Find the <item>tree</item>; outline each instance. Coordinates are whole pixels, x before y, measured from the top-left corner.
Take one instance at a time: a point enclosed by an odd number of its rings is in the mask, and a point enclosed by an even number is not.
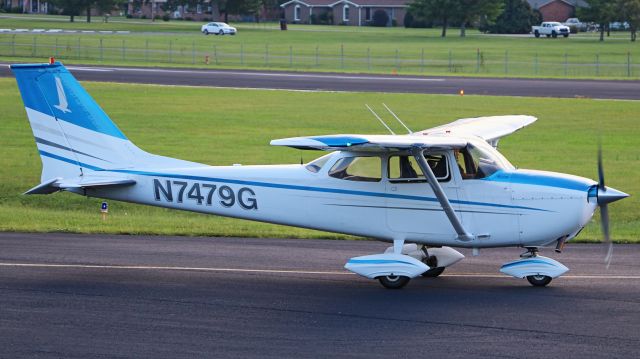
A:
[[[228,22],[228,15],[231,14],[237,15],[242,14],[257,14],[259,10],[262,5],[262,0],[218,0],[219,11],[224,14],[224,22]]]
[[[530,33],[532,25],[539,24],[541,20],[539,14],[533,11],[527,1],[523,0],[504,0],[504,10],[497,18],[494,25],[488,26],[489,32],[496,33],[506,33],[510,34],[525,33]]]
[[[640,26],[640,0],[618,0],[617,3],[619,12],[617,13],[621,14],[621,19],[625,21],[629,24],[630,30],[630,35],[631,41],[635,42],[637,37],[637,32]]]
[[[578,9],[578,15],[582,21],[593,22],[599,25],[600,37],[600,41],[604,41],[604,31],[609,27],[609,23],[615,19],[615,4],[610,0],[586,0],[590,6]]]
[[[484,23],[492,23],[502,11],[503,1],[501,0],[459,0],[459,10],[458,15],[460,19],[460,37],[466,37],[466,25],[474,21],[482,19]]]
[[[53,5],[57,8],[62,9],[62,14],[70,16],[70,22],[74,22],[76,16],[80,15],[80,14],[85,8],[86,4],[86,0],[50,0],[52,5]]]
[[[428,21],[430,20],[439,22],[442,26],[442,30],[441,37],[446,37],[446,32],[450,22],[459,14],[460,8],[460,0],[414,0],[414,2],[410,4],[409,9],[412,13]]]

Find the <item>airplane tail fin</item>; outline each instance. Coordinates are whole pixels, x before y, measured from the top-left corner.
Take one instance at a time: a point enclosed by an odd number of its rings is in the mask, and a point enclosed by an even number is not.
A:
[[[125,136],[64,66],[58,62],[51,64],[26,64],[12,65],[11,69],[15,75],[42,162],[43,167],[41,179],[43,183],[54,178],[72,178],[85,175],[91,172],[114,169],[121,169],[131,167],[139,156],[144,156],[144,152],[137,147]]]

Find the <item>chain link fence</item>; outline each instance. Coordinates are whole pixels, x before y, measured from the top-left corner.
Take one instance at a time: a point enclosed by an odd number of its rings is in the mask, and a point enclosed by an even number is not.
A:
[[[455,74],[517,77],[522,76],[532,77],[589,78],[599,77],[640,78],[640,64],[635,63],[631,53],[599,53],[591,56],[569,53],[558,54],[520,53],[511,53],[507,50],[485,51],[481,49],[437,51],[431,51],[427,47],[419,49],[362,48],[352,49],[343,45],[339,46],[263,44],[259,45],[233,42],[173,39],[162,36],[152,36],[145,38],[118,36],[101,37],[93,35],[84,36],[20,35],[0,35],[0,56],[20,58],[33,58],[40,59],[52,56],[62,61],[66,59],[81,60],[113,65],[152,65],[174,64],[213,68],[217,67],[262,68],[284,70],[297,70],[348,71],[379,73],[398,73],[440,75]]]

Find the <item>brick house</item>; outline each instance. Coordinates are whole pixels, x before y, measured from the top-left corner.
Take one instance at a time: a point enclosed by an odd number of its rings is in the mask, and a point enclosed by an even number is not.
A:
[[[386,12],[389,18],[388,26],[392,26],[393,22],[402,23],[410,0],[291,0],[280,5],[284,13],[284,17],[289,23],[302,24],[307,24],[318,23],[317,19],[330,17],[330,24],[338,24],[354,26],[363,26],[371,23],[374,12],[378,10],[382,10]]]
[[[544,21],[552,21],[563,22],[572,17],[575,17],[576,8],[581,7],[586,7],[589,5],[583,0],[527,0],[533,10],[539,10],[542,15]]]
[[[20,8],[22,13],[41,13],[46,14],[49,9],[49,5],[47,1],[43,0],[0,0],[0,7],[7,10],[16,8]]]

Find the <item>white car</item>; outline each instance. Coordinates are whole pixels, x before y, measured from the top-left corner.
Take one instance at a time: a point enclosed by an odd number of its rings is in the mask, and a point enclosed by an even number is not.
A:
[[[577,30],[582,32],[587,31],[588,27],[588,24],[586,23],[581,22],[578,18],[570,18],[565,21],[563,25],[564,25],[568,27],[575,27]]]
[[[237,33],[237,29],[228,25],[228,24],[221,22],[212,22],[207,24],[206,24],[201,27],[201,32],[207,35],[212,34],[219,35],[223,35],[227,34],[234,35]]]

